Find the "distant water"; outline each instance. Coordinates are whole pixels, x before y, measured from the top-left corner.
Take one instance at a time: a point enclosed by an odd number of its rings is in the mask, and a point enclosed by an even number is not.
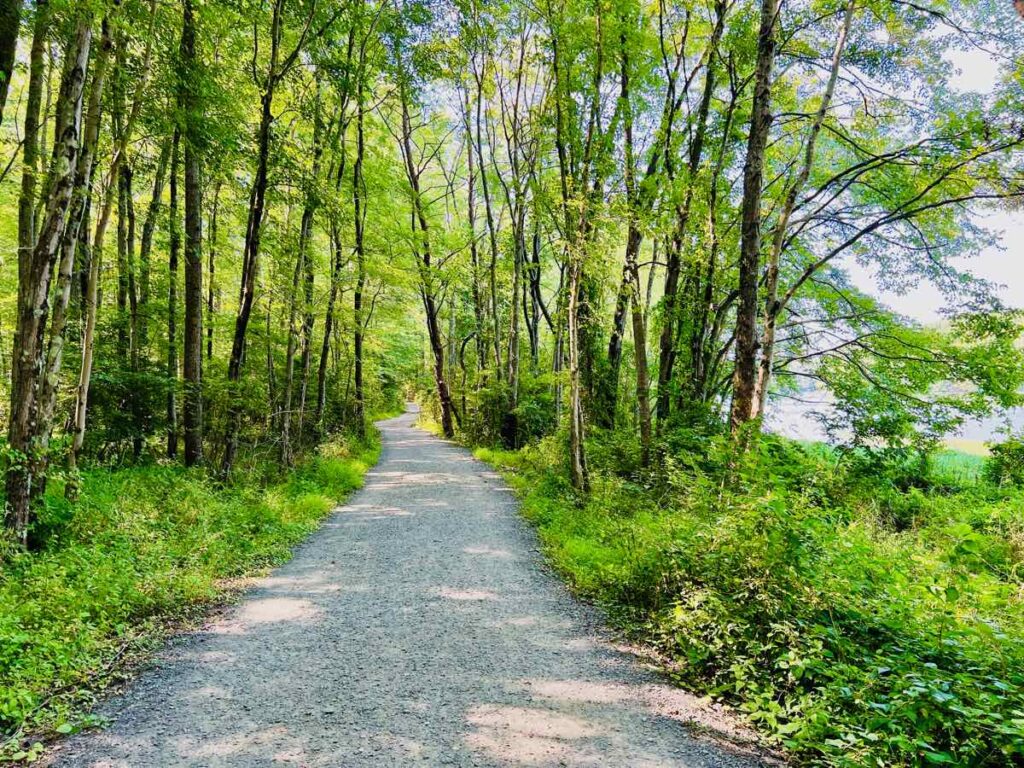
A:
[[[799,394],[799,399],[784,397],[776,398],[770,403],[766,416],[766,426],[770,431],[796,439],[822,441],[826,439],[826,434],[816,413],[827,413],[832,407],[828,396],[816,391]],[[1024,408],[1014,408],[1004,417],[969,421],[955,434],[949,437],[970,443],[999,442],[1007,428],[1017,431],[1024,429]]]

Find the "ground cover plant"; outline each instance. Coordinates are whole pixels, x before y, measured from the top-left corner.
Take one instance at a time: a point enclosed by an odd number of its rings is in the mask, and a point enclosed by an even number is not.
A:
[[[971,472],[950,480],[949,463],[971,460],[942,453],[912,476],[916,486],[903,488],[904,469],[886,475],[867,457],[837,457],[835,452],[768,436],[740,458],[723,437],[690,432],[674,436],[677,449],[660,475],[622,473],[618,447],[593,445],[594,488],[585,499],[572,491],[558,442],[552,439],[517,452],[481,448],[476,455],[500,468],[523,500],[524,513],[536,525],[548,556],[579,593],[599,601],[629,634],[659,649],[676,681],[734,705],[777,744],[800,761],[825,765],[1010,765],[1024,756],[1024,619],[1021,597],[1024,556],[1024,490],[1018,485],[996,484]]]

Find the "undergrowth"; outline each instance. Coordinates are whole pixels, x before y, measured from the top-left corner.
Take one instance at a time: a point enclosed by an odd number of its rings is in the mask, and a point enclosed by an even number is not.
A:
[[[592,444],[593,491],[583,500],[567,484],[562,443],[552,438],[518,452],[480,449],[476,455],[501,469],[522,497],[524,513],[537,527],[549,557],[579,593],[603,603],[623,628],[669,657],[678,683],[733,704],[797,762],[831,766],[1024,765],[1024,620],[1021,564],[1024,560],[1024,492],[984,479],[979,462],[947,455],[925,462],[876,461],[765,436],[744,458],[737,460],[726,437],[683,432],[665,441],[661,470],[652,474],[628,467],[634,449],[614,435]]]
[[[363,443],[338,439],[327,443],[284,478],[270,464],[259,471],[240,473],[230,486],[220,486],[202,470],[188,470],[172,464],[86,471],[77,503],[65,502],[61,483],[50,483],[39,519],[48,545],[41,551],[10,555],[0,572],[0,733],[4,734],[0,760],[32,760],[42,748],[24,740],[25,734],[68,733],[92,723],[87,706],[116,675],[123,662],[155,645],[169,628],[193,618],[225,599],[239,578],[259,573],[288,559],[293,546],[307,536],[344,496],[361,486],[364,473],[375,461],[380,447],[376,439]]]

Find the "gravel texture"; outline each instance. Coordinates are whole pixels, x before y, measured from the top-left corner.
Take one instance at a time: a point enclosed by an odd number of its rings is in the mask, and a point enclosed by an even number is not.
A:
[[[515,499],[497,475],[463,449],[414,428],[414,412],[381,423],[383,455],[362,489],[295,552],[293,560],[256,585],[239,604],[204,629],[176,640],[125,692],[100,706],[109,728],[68,738],[54,753],[51,764],[61,766],[432,766],[666,766],[737,767],[763,764],[755,751],[740,745],[748,735],[726,714],[664,683],[632,655],[610,642],[595,611],[573,599],[543,565],[532,530],[517,516]]]

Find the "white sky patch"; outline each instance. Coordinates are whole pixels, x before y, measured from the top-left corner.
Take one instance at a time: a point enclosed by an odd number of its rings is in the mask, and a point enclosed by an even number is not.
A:
[[[951,260],[953,266],[999,286],[998,295],[1008,307],[1024,309],[1024,211],[998,209],[977,213],[976,224],[1000,235],[996,246],[984,249],[972,256]],[[850,256],[840,262],[858,288],[878,298],[895,311],[924,324],[933,324],[942,320],[942,309],[948,308],[946,300],[936,286],[924,280],[912,290],[900,293],[885,289],[879,283],[878,266],[860,264]],[[799,394],[799,400],[788,398],[777,399],[767,415],[769,427],[798,439],[821,440],[825,435],[813,412],[828,409],[829,395],[818,390]],[[989,94],[1000,76],[1000,62],[984,49],[950,52],[948,59],[958,71],[950,80],[951,86],[960,91]],[[989,441],[1009,425],[1002,419],[995,418],[964,424],[959,436],[972,441]],[[1017,408],[1008,421],[1018,428],[1024,424],[1024,412]]]
[[[976,223],[1000,234],[1000,246],[984,249],[972,257],[953,260],[954,266],[1000,286],[999,295],[1009,307],[1024,308],[1024,211],[995,210],[977,215]],[[945,305],[945,300],[935,286],[924,282],[911,291],[900,294],[886,290],[879,285],[876,267],[859,265],[851,257],[842,262],[858,287],[879,298],[894,310],[925,324],[935,323],[941,319],[941,310]],[[958,71],[950,80],[952,87],[965,92],[989,93],[1000,76],[1000,62],[985,50],[975,49],[950,52],[948,59]]]

